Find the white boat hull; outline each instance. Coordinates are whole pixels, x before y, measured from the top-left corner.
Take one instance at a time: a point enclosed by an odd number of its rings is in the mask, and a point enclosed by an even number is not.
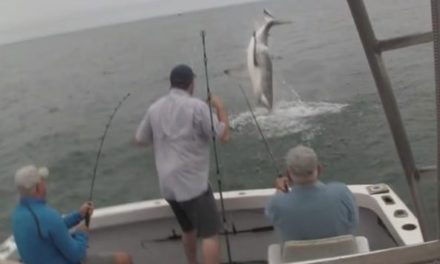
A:
[[[157,199],[97,209],[94,214],[91,224],[92,233],[90,251],[95,252],[122,250],[129,252],[134,258],[136,263],[183,263],[184,254],[178,237],[180,230],[166,201],[162,199]],[[418,244],[423,242],[418,222],[412,213],[396,194],[387,185],[378,185],[376,189],[370,185],[350,185],[350,189],[354,195],[360,210],[360,226],[355,235],[367,236],[372,250],[379,250],[399,246],[404,246]],[[264,207],[269,199],[274,193],[275,189],[230,191],[223,194],[228,223],[227,229],[231,232],[230,238],[233,260],[244,263],[265,263],[268,245],[278,242],[278,236],[264,216]],[[0,260],[13,258],[16,249],[12,237],[0,246]],[[370,190],[380,192],[373,195]],[[217,201],[220,195],[215,194]],[[225,261],[226,255],[222,254]]]

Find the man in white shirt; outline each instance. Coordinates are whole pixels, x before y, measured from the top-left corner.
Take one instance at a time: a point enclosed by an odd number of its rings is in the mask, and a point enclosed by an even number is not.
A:
[[[196,244],[198,234],[202,239],[202,251],[205,264],[219,264],[219,248],[218,233],[222,229],[220,218],[208,180],[209,172],[209,165],[210,139],[217,136],[223,142],[229,141],[229,125],[228,116],[220,97],[212,97],[210,102],[216,113],[211,116],[208,104],[204,101],[193,97],[195,75],[190,67],[186,65],[178,65],[171,70],[170,78],[171,88],[169,93],[155,102],[147,111],[136,132],[135,141],[140,145],[153,145],[161,193],[170,205],[183,231],[182,239],[187,259],[189,264],[197,264]]]

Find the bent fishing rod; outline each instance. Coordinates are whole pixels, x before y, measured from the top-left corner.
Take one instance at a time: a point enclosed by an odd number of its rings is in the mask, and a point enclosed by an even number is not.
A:
[[[205,74],[207,93],[208,99],[208,103],[210,114],[211,127],[212,135],[213,149],[215,160],[217,181],[220,198],[221,208],[221,212],[224,228],[228,259],[229,264],[233,264],[232,260],[229,237],[229,232],[227,228],[227,223],[225,211],[223,195],[222,188],[222,179],[220,173],[219,161],[217,149],[215,127],[214,129],[213,112],[211,102],[211,92],[209,83],[208,68],[207,64],[208,62],[206,50],[206,46],[205,39],[206,35],[204,30],[201,30],[201,34],[203,49],[203,58]]]
[[[88,201],[91,202],[93,198],[93,195],[96,177],[97,170],[101,155],[104,142],[110,127],[113,119],[119,109],[124,101],[130,96],[130,93],[128,93],[120,100],[110,116],[105,128],[103,135],[102,135],[96,158],[93,171],[92,179]],[[90,217],[91,217],[89,213],[87,213],[85,217],[85,223],[88,228],[90,224]]]
[[[268,141],[263,132],[254,112],[251,104],[241,84],[237,82],[237,84],[245,100],[250,113],[256,127],[261,137],[267,152],[270,158],[275,171],[278,178],[282,177],[282,175],[281,171],[276,163],[274,156]],[[232,77],[230,76],[228,71],[223,72],[229,77],[232,79]]]

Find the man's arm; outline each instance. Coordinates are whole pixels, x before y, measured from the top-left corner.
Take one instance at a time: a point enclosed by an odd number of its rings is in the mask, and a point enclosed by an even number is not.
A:
[[[72,228],[80,223],[83,218],[82,217],[79,211],[76,211],[64,216],[63,219],[65,224],[68,229]]]
[[[144,117],[137,129],[135,135],[134,140],[134,144],[142,147],[147,146],[152,143],[153,137],[153,133],[151,125],[149,115],[149,114],[148,110]]]
[[[342,201],[345,207],[347,208],[348,212],[348,220],[349,228],[350,232],[354,232],[357,227],[358,227],[359,221],[359,214],[358,207],[357,203],[356,203],[353,195],[347,186],[345,186],[345,191],[343,197],[342,196]]]
[[[228,142],[230,139],[230,126],[229,121],[228,114],[220,97],[214,96],[212,97],[211,98],[211,102],[210,102],[212,105],[216,110],[218,121],[224,124],[225,126],[223,132],[220,136],[220,140],[223,142]]]
[[[266,216],[273,225],[274,225],[275,220],[276,216],[276,211],[277,211],[275,203],[275,197],[276,196],[272,197],[266,205],[265,210],[265,214]]]
[[[88,244],[88,234],[83,231],[76,231],[73,235],[70,234],[65,222],[61,216],[54,211],[51,220],[49,234],[52,241],[57,250],[62,254],[64,258],[74,263],[78,263],[85,258],[87,250]]]
[[[90,216],[93,214],[94,206],[92,202],[85,202],[80,208],[79,210],[67,215],[63,217],[63,219],[68,229],[69,229],[79,224],[86,216],[88,212]]]
[[[208,137],[213,137],[212,129],[212,125],[214,126],[215,136],[219,138],[222,142],[226,142],[230,140],[229,124],[228,115],[220,98],[213,95],[210,102],[212,105],[215,111],[218,114],[212,116],[212,120],[213,124],[211,124],[211,119],[209,106],[205,104],[201,104],[197,110],[195,119],[197,124],[202,130],[202,134]]]

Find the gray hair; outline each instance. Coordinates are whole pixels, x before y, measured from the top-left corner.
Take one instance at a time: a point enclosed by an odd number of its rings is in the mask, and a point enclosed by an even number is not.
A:
[[[286,163],[287,167],[295,176],[300,177],[307,177],[312,175],[318,166],[318,159],[316,154],[314,150],[308,147],[300,145],[289,150],[286,156]]]
[[[22,195],[25,194],[30,194],[32,190],[35,186],[41,182],[41,180],[48,177],[49,173],[48,169],[45,167],[38,168],[34,165],[28,165],[23,167],[18,170],[17,171],[15,175],[15,184],[17,188]]]

